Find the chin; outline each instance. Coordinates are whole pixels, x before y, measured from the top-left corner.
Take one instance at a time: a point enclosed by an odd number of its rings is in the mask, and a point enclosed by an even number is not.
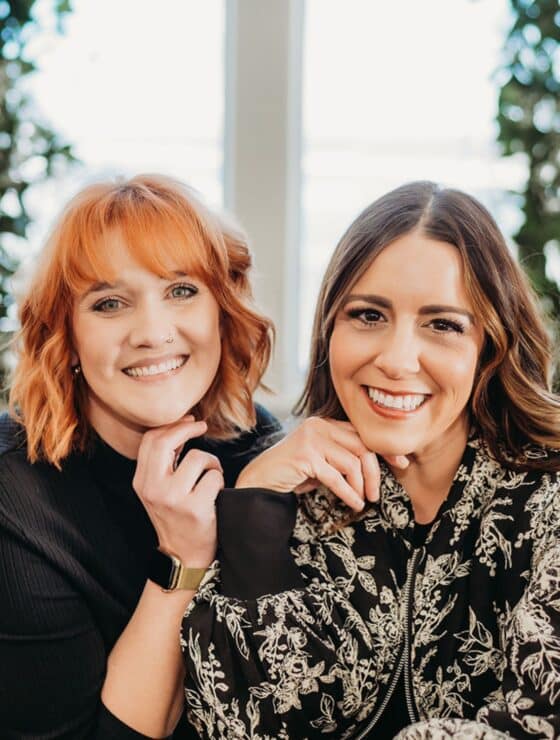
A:
[[[404,439],[391,439],[385,436],[360,435],[363,442],[368,449],[383,457],[387,456],[406,455],[413,454],[418,447],[413,441]]]
[[[150,414],[145,414],[143,420],[143,425],[147,428],[156,428],[169,425],[177,422],[184,418],[184,416],[188,414],[190,409],[179,409],[175,408],[172,410],[155,410]]]

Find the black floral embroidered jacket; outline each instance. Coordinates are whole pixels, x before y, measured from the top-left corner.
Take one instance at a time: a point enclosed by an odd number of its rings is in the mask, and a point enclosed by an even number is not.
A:
[[[229,739],[354,738],[376,737],[375,728],[396,686],[404,681],[409,726],[398,735],[409,740],[432,737],[499,738],[559,738],[560,734],[560,475],[515,472],[495,463],[478,440],[469,441],[449,495],[422,546],[414,548],[414,519],[409,497],[388,471],[382,475],[381,500],[348,526],[335,526],[348,512],[325,490],[298,497],[254,489],[224,491],[219,501],[220,554],[185,616],[181,638],[187,673],[185,692],[189,719],[203,737]]]

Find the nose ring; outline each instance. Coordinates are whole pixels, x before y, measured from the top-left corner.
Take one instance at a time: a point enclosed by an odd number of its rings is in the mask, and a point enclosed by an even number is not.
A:
[[[174,339],[172,335],[171,334],[165,339],[165,343],[169,343],[170,344],[174,342]]]

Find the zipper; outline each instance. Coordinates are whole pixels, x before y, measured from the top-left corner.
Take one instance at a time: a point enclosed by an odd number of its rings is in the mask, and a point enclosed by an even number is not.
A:
[[[418,565],[423,553],[423,548],[414,551],[413,562],[411,568],[411,583],[407,594],[405,595],[408,600],[405,609],[406,618],[405,641],[403,653],[404,657],[404,685],[406,705],[408,710],[410,722],[413,723],[419,720],[412,689],[411,670],[411,649],[412,627],[412,612],[414,593],[413,587],[417,570],[416,566]]]
[[[422,555],[423,548],[415,549],[409,564],[409,570],[403,591],[404,595],[405,613],[404,617],[405,627],[404,646],[384,698],[373,717],[362,731],[354,737],[354,740],[363,740],[378,722],[395,690],[404,668],[405,676],[405,697],[410,719],[412,723],[416,721],[416,713],[414,701],[412,694],[410,675],[410,656],[411,616],[413,596],[413,588],[417,567]]]

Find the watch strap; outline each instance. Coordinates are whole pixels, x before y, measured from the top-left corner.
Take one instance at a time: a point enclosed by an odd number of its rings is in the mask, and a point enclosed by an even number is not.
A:
[[[196,590],[205,575],[207,568],[191,568],[185,567],[179,558],[161,550],[155,548],[148,564],[148,578],[158,585],[165,591],[186,590]]]

